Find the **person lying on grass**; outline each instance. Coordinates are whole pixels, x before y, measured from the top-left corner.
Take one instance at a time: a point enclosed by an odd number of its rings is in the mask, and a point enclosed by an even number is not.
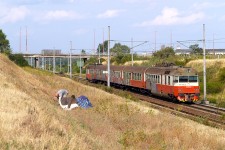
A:
[[[59,103],[62,108],[66,110],[72,110],[74,108],[78,107],[78,103],[77,105],[75,95],[70,96],[72,97],[61,97],[63,98],[59,99]]]

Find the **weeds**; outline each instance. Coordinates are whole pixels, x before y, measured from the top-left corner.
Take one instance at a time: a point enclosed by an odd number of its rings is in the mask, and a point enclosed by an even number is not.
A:
[[[137,145],[140,143],[144,142],[146,141],[148,136],[143,131],[139,131],[137,132],[133,130],[135,129],[129,129],[127,130],[121,134],[120,140],[118,142],[123,145],[123,146],[125,149],[132,146]]]
[[[224,120],[225,118],[225,114],[222,114],[221,116],[221,120]]]
[[[173,115],[162,113],[158,113],[154,115],[148,115],[153,113],[148,106],[144,106],[121,97],[112,95],[117,90],[107,89],[108,92],[92,87],[87,86],[71,80],[67,78],[62,78],[47,72],[30,68],[21,69],[16,65],[0,55],[0,70],[5,70],[0,72],[0,91],[2,98],[0,102],[0,149],[69,149],[124,149],[216,149],[220,149],[225,147],[225,143],[224,139],[225,135],[224,131],[203,126],[189,120],[178,118]],[[80,108],[70,111],[65,111],[60,108],[57,102],[52,100],[53,93],[57,90],[62,87],[67,89],[77,95],[84,95],[89,97],[94,106],[93,108],[86,110]],[[180,147],[172,140],[174,138],[179,139],[179,143]],[[125,97],[132,99],[131,95],[127,94]],[[199,118],[200,122],[205,122],[204,118]],[[31,90],[35,87],[34,91]]]
[[[177,111],[182,112],[183,108],[182,106],[178,106],[177,109]]]
[[[197,117],[196,121],[200,123],[205,125],[209,125],[210,124],[208,119],[204,117]]]
[[[218,107],[221,107],[225,108],[225,101],[222,101],[217,104]]]
[[[110,87],[105,87],[104,90],[109,93],[112,93],[113,91],[114,90]]]

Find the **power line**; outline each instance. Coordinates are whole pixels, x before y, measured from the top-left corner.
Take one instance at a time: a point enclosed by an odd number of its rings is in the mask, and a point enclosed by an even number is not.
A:
[[[149,42],[147,41],[129,41],[117,40],[111,40],[109,41],[118,42],[140,42],[138,43],[143,42]]]

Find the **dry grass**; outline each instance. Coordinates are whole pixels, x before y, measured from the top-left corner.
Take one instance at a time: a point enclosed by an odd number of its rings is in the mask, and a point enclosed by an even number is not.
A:
[[[4,56],[0,54],[0,89],[1,95],[0,108],[0,149],[70,149],[136,149],[223,149],[225,146],[225,133],[223,130],[211,128],[186,119],[181,118],[152,109],[149,105],[144,102],[135,102],[110,94],[98,89],[80,84],[69,79],[56,76],[49,73],[28,68],[21,69],[11,62]],[[65,88],[69,90],[70,94],[85,95],[89,97],[94,107],[86,110],[79,108],[72,111],[63,111],[56,102],[52,100],[53,93],[61,88]]]
[[[133,64],[135,64],[139,65],[145,62],[147,62],[147,60],[135,60],[137,61],[133,61]],[[132,62],[132,61],[129,61],[124,64],[125,65],[130,65],[128,66],[132,65]]]
[[[214,76],[211,75],[210,79],[211,78],[215,78],[216,75],[217,76],[217,73],[219,73],[219,71],[220,68],[224,68],[225,66],[225,59],[207,59],[206,61],[206,74],[208,70],[207,69],[214,68],[218,68],[215,70],[218,70],[218,71],[217,71],[215,76]],[[210,99],[215,99],[218,105],[221,102],[225,102],[225,95],[224,88],[224,90],[223,90],[217,94],[207,94],[207,98]],[[201,59],[197,60],[189,61],[191,62],[187,63],[187,66],[191,67],[199,71],[203,70],[203,60]]]
[[[215,67],[225,67],[225,59],[207,59],[206,62],[206,68]],[[196,69],[197,70],[203,70],[203,60],[201,59],[197,60],[189,61],[191,62],[187,63],[187,66],[189,66]]]

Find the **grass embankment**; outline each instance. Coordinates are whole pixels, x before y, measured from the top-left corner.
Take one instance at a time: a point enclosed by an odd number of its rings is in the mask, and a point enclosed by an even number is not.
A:
[[[72,80],[54,75],[50,73],[39,70],[35,70],[30,68],[20,68],[10,61],[4,56],[0,54],[0,94],[1,92],[0,109],[0,149],[59,149],[126,149],[218,149],[223,149],[225,146],[225,133],[223,130],[211,128],[192,121],[154,110],[147,104],[143,102],[134,102],[105,92],[96,88],[86,86]],[[72,111],[65,111],[60,108],[57,102],[53,101],[53,95],[59,88],[65,88],[69,90],[69,94],[84,95],[88,96],[94,107],[86,110],[79,108]]]
[[[211,102],[216,103],[218,106],[225,107],[225,59],[207,59],[206,62],[206,77],[207,85],[206,83],[207,99]],[[199,73],[201,89],[201,93],[203,93],[203,61],[202,59],[200,60],[194,60],[189,62],[186,66],[189,66],[196,69]],[[203,97],[203,94],[201,94],[201,97]]]

